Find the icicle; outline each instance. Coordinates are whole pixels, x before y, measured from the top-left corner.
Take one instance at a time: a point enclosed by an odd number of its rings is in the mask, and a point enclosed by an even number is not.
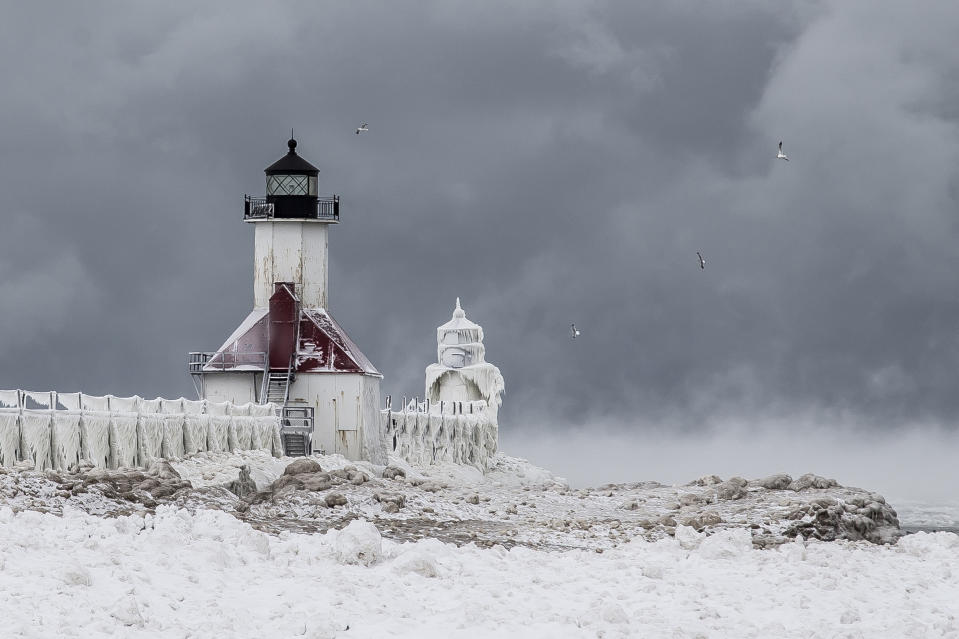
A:
[[[76,411],[56,411],[53,415],[51,438],[51,457],[52,467],[59,470],[65,470],[80,460],[81,444],[80,413]]]
[[[229,437],[230,425],[232,421],[232,417],[228,415],[212,415],[209,422],[208,441],[208,450],[212,452],[226,452],[230,450]]]
[[[34,462],[35,469],[42,470],[51,467],[51,428],[52,412],[45,410],[23,410],[21,414],[21,439],[20,448],[22,459]]]
[[[208,438],[209,424],[211,417],[210,415],[194,412],[185,414],[184,425],[184,453],[189,455],[208,450]]]
[[[20,458],[20,412],[18,408],[17,410],[0,410],[0,466],[13,466]]]
[[[151,461],[162,457],[162,445],[164,429],[164,417],[154,412],[150,413],[141,413],[138,418],[137,427],[137,454],[139,463],[144,466],[148,465]]]
[[[115,412],[111,413],[110,430],[111,459],[114,468],[132,468],[138,466],[138,415],[133,412]],[[125,407],[131,405],[125,402],[116,403],[112,397],[110,404]]]
[[[169,460],[182,458],[185,452],[184,447],[184,415],[181,413],[163,414],[163,428],[162,451],[163,457]]]
[[[81,414],[80,426],[81,458],[91,461],[99,468],[109,468],[111,451],[110,446],[110,414],[106,412],[85,412]]]

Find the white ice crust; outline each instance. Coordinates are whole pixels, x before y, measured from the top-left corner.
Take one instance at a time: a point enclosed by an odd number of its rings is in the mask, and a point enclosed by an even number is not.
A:
[[[959,633],[955,602],[959,599],[959,536],[951,533],[911,534],[892,546],[862,542],[792,542],[768,551],[751,548],[745,530],[722,530],[708,537],[680,528],[676,537],[652,542],[640,538],[604,552],[453,545],[430,539],[404,543],[378,538],[370,523],[357,518],[340,532],[266,534],[222,511],[188,511],[162,504],[155,513],[103,518],[77,511],[57,515],[0,506],[0,597],[5,637],[323,637],[388,637],[395,639],[434,637],[667,637],[679,639],[701,637],[952,637]]]
[[[272,404],[234,406],[229,403],[160,398],[149,400],[138,397],[91,396],[80,393],[34,392],[18,390],[0,390],[0,466],[11,467],[21,462],[29,462],[38,470],[50,468],[64,470],[84,459],[101,468],[145,466],[157,458],[175,459],[205,451],[221,452],[264,448],[276,456],[282,454],[279,420]]]

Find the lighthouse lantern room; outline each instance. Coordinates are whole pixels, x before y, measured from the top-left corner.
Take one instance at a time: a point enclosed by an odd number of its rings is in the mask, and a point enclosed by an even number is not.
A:
[[[254,302],[252,311],[216,352],[191,352],[189,366],[199,397],[212,401],[230,401],[237,404],[274,402],[282,412],[284,444],[287,454],[340,453],[348,458],[383,462],[385,453],[379,435],[379,373],[328,312],[328,229],[339,221],[339,196],[318,197],[318,169],[296,153],[296,140],[288,140],[288,153],[266,169],[266,197],[245,197],[244,220],[254,225]]]

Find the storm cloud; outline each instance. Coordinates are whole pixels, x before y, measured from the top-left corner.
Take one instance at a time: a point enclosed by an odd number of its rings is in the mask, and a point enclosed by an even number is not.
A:
[[[456,295],[486,333],[487,358],[501,367],[508,386],[500,424],[518,437],[546,430],[568,432],[601,423],[612,432],[690,432],[724,423],[775,422],[810,413],[886,432],[928,421],[952,431],[958,407],[959,133],[959,5],[878,1],[775,3],[454,2],[386,3],[176,3],[139,7],[117,1],[61,5],[55,15],[39,3],[11,3],[0,26],[2,233],[0,237],[0,387],[168,396],[192,394],[185,353],[216,348],[252,306],[252,229],[242,222],[242,195],[263,193],[263,168],[282,155],[292,126],[302,155],[320,168],[320,191],[342,197],[342,222],[331,231],[330,310],[385,376],[383,394],[421,394],[423,368],[435,358],[435,327],[449,318]],[[571,321],[584,333],[575,343],[567,337]],[[774,160],[781,139],[791,162]],[[369,134],[352,133],[365,120]]]

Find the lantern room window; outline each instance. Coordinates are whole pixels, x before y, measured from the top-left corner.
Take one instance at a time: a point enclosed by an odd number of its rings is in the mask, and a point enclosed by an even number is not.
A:
[[[304,175],[271,175],[267,177],[267,195],[282,196],[292,195],[297,196],[311,196],[315,197],[317,194],[317,177]]]

